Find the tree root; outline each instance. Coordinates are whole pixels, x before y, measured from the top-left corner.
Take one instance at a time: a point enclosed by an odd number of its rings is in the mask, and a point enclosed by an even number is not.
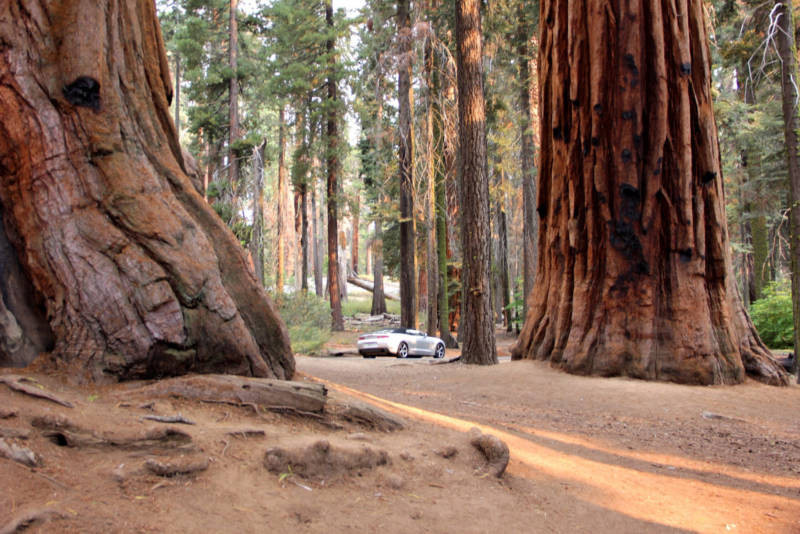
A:
[[[509,461],[510,453],[507,445],[494,435],[484,434],[477,428],[472,428],[470,432],[470,443],[480,451],[486,458],[488,462],[487,467],[490,473],[497,477],[501,477],[505,470]]]
[[[142,417],[142,419],[154,421],[164,423],[174,423],[192,425],[197,424],[179,414],[175,416],[170,416],[148,415]]]
[[[0,377],[0,382],[6,385],[12,390],[59,404],[66,407],[73,408],[73,404],[58,397],[46,391],[39,383],[32,379],[27,377],[16,375],[5,375]],[[28,385],[27,383],[35,384],[35,386]]]

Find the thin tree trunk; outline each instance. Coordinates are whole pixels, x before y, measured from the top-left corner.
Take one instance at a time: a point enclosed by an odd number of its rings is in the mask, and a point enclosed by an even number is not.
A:
[[[332,36],[326,43],[329,65],[327,84],[328,111],[327,124],[327,197],[328,231],[328,282],[332,319],[332,331],[344,331],[344,325],[340,296],[338,241],[337,175],[339,166],[337,153],[338,147],[338,134],[336,105],[337,97],[336,81],[334,75],[335,64],[334,47],[335,40]],[[326,20],[329,29],[333,30],[333,15],[332,0],[325,0]]]
[[[520,152],[520,159],[522,175],[523,223],[523,289],[524,299],[522,311],[523,322],[528,309],[527,298],[533,289],[536,274],[537,254],[538,217],[535,211],[536,194],[536,181],[534,157],[533,116],[531,105],[531,92],[530,51],[529,16],[525,7],[521,3],[518,11],[517,42],[517,52],[519,59],[519,82],[520,134],[521,139]]]
[[[438,253],[436,242],[436,181],[434,131],[434,100],[436,96],[433,81],[433,62],[434,56],[432,38],[427,38],[425,44],[425,77],[427,90],[426,105],[426,144],[427,174],[427,202],[426,206],[427,246],[427,332],[433,336],[438,330],[438,280],[439,276]]]
[[[308,201],[308,187],[305,181],[300,186],[300,201],[301,223],[301,252],[302,256],[301,273],[301,282],[300,287],[302,291],[307,292],[308,288],[309,247],[308,244],[309,226],[308,221],[308,211],[307,207]]]
[[[264,203],[263,190],[264,167],[266,146],[266,141],[263,141],[254,151],[254,180],[253,225],[251,243],[251,251],[254,263],[256,278],[262,286],[265,286],[264,267],[265,260],[263,236]]]
[[[792,280],[792,292],[794,327],[794,355],[800,354],[800,209],[796,209],[800,202],[800,158],[798,142],[798,98],[797,85],[798,81],[797,54],[795,43],[795,30],[793,21],[792,4],[783,2],[778,9],[778,22],[779,30],[777,34],[778,49],[782,66],[781,72],[782,106],[784,121],[784,133],[788,165],[788,176],[790,188],[790,245]],[[798,360],[796,356],[792,372],[798,373]]]
[[[380,216],[375,219],[375,233],[373,243],[373,283],[371,315],[380,315],[387,312],[383,281],[383,257],[382,222]]]
[[[352,216],[353,220],[352,225],[351,256],[351,269],[354,274],[358,275],[359,253],[359,227],[360,205],[360,191],[355,191],[355,198]]]
[[[319,166],[315,157],[312,166],[312,180],[311,195],[312,217],[313,249],[313,264],[315,292],[316,296],[323,297],[322,270],[322,264],[320,247],[319,228],[319,213],[317,207],[317,197],[316,174],[315,169]]]
[[[401,327],[416,328],[416,254],[414,229],[413,162],[413,136],[411,104],[411,43],[412,35],[409,8],[409,0],[398,0],[397,20],[399,45],[398,72],[399,139],[400,213],[400,286],[401,308]]]
[[[757,335],[739,298],[730,256],[717,135],[712,110],[710,61],[703,1],[687,0],[677,18],[673,8],[657,0],[622,6],[598,0],[582,0],[567,7],[567,0],[544,0],[541,5],[542,35],[540,50],[541,155],[538,210],[542,218],[539,235],[539,264],[528,315],[512,357],[545,359],[571,373],[613,375],[699,384],[739,383],[749,374],[772,384],[786,384],[787,378]]]
[[[168,104],[173,86],[153,1],[60,2],[52,3],[21,0],[0,3],[0,72],[4,73],[0,91],[0,198],[6,230],[37,295],[33,301],[44,307],[55,341],[52,352],[40,360],[42,366],[81,379],[109,380],[154,378],[191,372],[224,372],[290,379],[295,367],[286,330],[269,298],[250,270],[244,249],[189,181]],[[52,58],[45,71],[41,58]]]
[[[285,286],[285,261],[286,253],[285,249],[286,235],[286,217],[287,207],[286,202],[287,190],[286,141],[286,130],[285,109],[282,105],[279,111],[278,124],[279,128],[278,145],[278,173],[277,196],[277,247],[276,288],[276,294],[279,295],[283,294]]]
[[[512,331],[510,303],[511,301],[509,276],[508,255],[507,218],[505,208],[505,202],[501,200],[497,204],[498,236],[498,255],[497,260],[501,302],[505,328],[508,333]],[[500,191],[504,190],[505,175],[504,171],[500,170]]]
[[[228,180],[233,196],[235,206],[236,191],[239,179],[239,163],[233,147],[239,136],[238,96],[239,90],[237,73],[238,69],[238,23],[237,18],[238,0],[230,0],[230,20],[229,27],[230,31],[229,44],[229,66],[232,72],[229,84],[229,135],[228,146],[229,168]]]
[[[181,123],[180,119],[181,85],[181,58],[180,54],[176,52],[175,55],[175,81],[174,116],[175,128],[180,141]]]
[[[480,5],[479,0],[456,0],[456,38],[458,54],[458,93],[460,152],[459,176],[461,184],[463,273],[462,280],[463,316],[463,341],[461,359],[464,363],[479,364],[498,364],[492,315],[490,272],[490,223],[489,186],[487,174],[484,94],[483,89]]]

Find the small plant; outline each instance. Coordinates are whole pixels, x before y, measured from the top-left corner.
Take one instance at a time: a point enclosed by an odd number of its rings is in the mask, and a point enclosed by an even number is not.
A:
[[[307,292],[297,292],[292,294],[282,295],[276,297],[280,315],[287,326],[293,351],[300,353],[309,353],[317,350],[323,346],[330,336],[331,313],[329,304],[323,299]]]
[[[777,282],[772,282],[764,289],[762,298],[752,302],[750,309],[750,315],[759,334],[766,345],[773,349],[784,349],[793,347],[793,316],[790,284],[788,280]]]
[[[512,299],[508,306],[504,309],[511,311],[511,322],[515,331],[519,332],[521,326],[521,322],[524,303],[524,297],[522,288],[522,279],[518,278],[515,284],[515,288],[512,295]]]

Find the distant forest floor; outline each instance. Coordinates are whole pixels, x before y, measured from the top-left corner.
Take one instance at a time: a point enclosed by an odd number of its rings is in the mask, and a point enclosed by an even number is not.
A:
[[[29,525],[26,532],[291,532],[295,533],[528,532],[800,532],[800,386],[773,388],[752,381],[736,387],[693,387],[619,379],[586,378],[563,374],[540,362],[503,362],[495,366],[433,365],[432,359],[297,356],[298,382],[326,382],[331,400],[361,399],[404,419],[406,428],[392,432],[375,431],[355,422],[256,410],[252,407],[167,397],[140,399],[131,383],[98,388],[69,386],[57,377],[29,375],[42,388],[73,404],[72,409],[0,386],[0,440],[37,453],[40,465],[32,468],[0,457],[0,532]],[[312,456],[329,449],[333,461],[308,479],[290,469],[271,473],[265,466],[265,451],[278,447]],[[476,425],[508,443],[512,459],[502,479],[487,474],[483,457],[470,443],[467,431]],[[145,418],[151,416],[179,416],[196,424],[165,424]],[[513,338],[499,335],[498,352],[506,356]],[[146,437],[150,441],[125,441],[132,436]],[[0,370],[1,379],[12,371]]]

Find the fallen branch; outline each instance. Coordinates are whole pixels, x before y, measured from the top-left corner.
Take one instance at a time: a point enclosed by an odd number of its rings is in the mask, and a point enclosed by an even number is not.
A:
[[[195,422],[188,419],[179,414],[178,415],[172,416],[146,415],[141,418],[147,420],[152,420],[157,422],[166,423],[175,423],[191,425],[195,425]]]
[[[0,456],[22,464],[29,467],[35,467],[41,464],[40,458],[31,450],[23,447],[18,446],[12,443],[7,443],[4,439],[0,438]]]
[[[209,462],[208,458],[180,458],[171,460],[166,462],[162,462],[151,458],[145,461],[145,466],[149,471],[159,476],[168,477],[191,474],[206,470],[209,466]]]
[[[73,404],[58,397],[46,391],[43,386],[34,380],[29,378],[17,375],[5,375],[0,377],[0,382],[6,385],[12,390],[59,404],[66,407],[73,408]],[[28,383],[35,384],[35,386],[28,385]]]

